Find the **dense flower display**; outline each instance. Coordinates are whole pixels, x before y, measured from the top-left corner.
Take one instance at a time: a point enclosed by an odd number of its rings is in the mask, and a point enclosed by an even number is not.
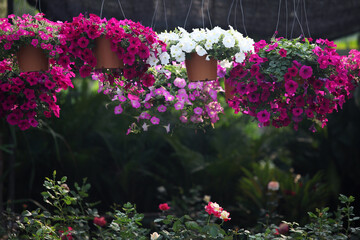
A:
[[[191,33],[181,28],[157,35],[152,29],[130,20],[103,19],[93,14],[74,17],[72,22],[53,22],[45,18],[43,14],[32,16],[26,14],[21,17],[11,15],[0,20],[0,49],[1,54],[0,71],[0,116],[5,117],[10,124],[17,125],[23,130],[38,126],[38,120],[44,117],[59,116],[60,107],[56,103],[56,92],[72,87],[71,78],[75,76],[75,69],[82,78],[90,76],[100,84],[99,91],[109,95],[116,106],[114,112],[119,115],[125,111],[136,117],[126,133],[146,132],[149,127],[156,125],[164,127],[167,133],[177,126],[182,125],[199,128],[216,123],[223,108],[218,100],[218,93],[222,92],[215,70],[212,77],[198,78],[196,80],[214,80],[206,82],[192,82],[184,67],[184,61],[188,59],[188,54],[195,53],[208,61],[212,58],[216,67],[217,61],[229,62],[227,69],[218,65],[218,78],[225,78],[225,93],[227,102],[235,111],[250,115],[257,119],[260,127],[271,125],[278,127],[293,125],[296,130],[300,122],[307,119],[325,126],[327,121],[327,115],[341,108],[359,82],[360,56],[359,51],[351,50],[349,56],[340,56],[336,53],[334,43],[328,40],[318,39],[314,44],[308,39],[299,39],[290,40],[282,38],[272,39],[270,43],[262,40],[257,43],[230,27],[226,30],[216,27],[212,29],[194,29]],[[27,45],[42,49],[48,59],[49,70],[38,72],[20,72],[17,55],[22,46]],[[116,60],[122,61],[122,67],[107,69],[99,66],[95,56],[97,39],[104,38],[110,41],[111,52],[116,54]],[[316,130],[313,124],[311,130]]]
[[[136,120],[130,127],[127,133],[136,133],[142,131],[147,131],[150,126],[157,125],[163,126],[167,132],[179,125],[186,125],[192,127],[201,128],[207,125],[213,124],[219,120],[219,113],[223,112],[223,108],[218,101],[218,93],[221,89],[217,81],[187,83],[186,78],[186,70],[182,64],[176,64],[165,66],[159,66],[150,69],[150,73],[155,76],[156,80],[153,86],[149,87],[139,86],[126,87],[115,89],[109,87],[109,82],[102,80],[107,78],[102,74],[95,75],[92,77],[100,82],[100,90],[112,97],[113,102],[118,104],[114,110],[115,114],[120,114],[124,111],[135,112]],[[119,86],[124,86],[126,83],[119,78],[114,78],[115,82],[119,81]],[[171,115],[175,116],[176,120]]]
[[[334,43],[327,40],[318,39],[315,44],[306,39],[302,43],[300,38],[292,40],[277,38],[268,43],[262,40],[254,44],[255,52],[247,55],[244,63],[235,65],[226,82],[235,89],[231,92],[235,94],[229,104],[237,112],[241,112],[256,117],[260,126],[267,126],[271,124],[276,127],[288,126],[292,122],[296,130],[302,120],[308,119],[321,123],[322,127],[326,125],[328,114],[341,108],[346,98],[350,97],[355,83],[348,73],[347,67],[336,52]],[[311,130],[315,131],[314,125]]]
[[[166,50],[164,43],[158,40],[156,33],[151,28],[142,26],[140,23],[136,23],[130,20],[117,20],[113,18],[109,20],[103,19],[91,13],[89,18],[85,18],[81,13],[78,17],[73,18],[73,22],[64,23],[61,28],[60,36],[63,53],[61,57],[61,63],[66,66],[71,63],[78,69],[81,77],[88,77],[97,65],[97,60],[92,52],[95,47],[95,39],[103,36],[111,42],[111,50],[117,54],[118,58],[122,60],[125,68],[122,71],[116,70],[110,70],[101,69],[97,71],[107,73],[112,84],[112,77],[111,73],[115,72],[116,75],[122,73],[123,78],[127,80],[128,83],[139,82],[148,87],[152,85],[155,81],[152,77],[145,74],[149,67],[156,65],[158,55],[164,50]]]
[[[40,13],[33,16],[25,14],[21,17],[13,15],[9,15],[8,18],[4,18],[0,19],[0,47],[1,59],[10,58],[14,57],[21,47],[28,45],[33,46],[37,48],[41,48],[48,57],[54,58],[61,52],[58,37],[58,33],[61,23],[51,21],[45,18],[44,14]]]
[[[163,53],[160,57],[162,64],[168,64],[170,59],[180,63],[186,60],[186,55],[195,52],[200,56],[207,56],[206,59],[213,58],[217,60],[226,60],[232,61],[235,56],[235,62],[241,63],[245,58],[245,53],[249,51],[253,50],[253,41],[251,38],[245,37],[242,34],[235,30],[230,26],[230,30],[225,30],[218,27],[211,29],[195,29],[190,33],[184,29],[179,27],[179,28],[172,32],[167,32],[159,34],[159,38],[167,44],[167,47],[170,53]]]
[[[73,73],[62,67],[54,64],[52,68],[45,72],[32,72],[18,73],[14,68],[14,63],[10,60],[5,59],[0,64],[0,99],[1,103],[0,108],[0,117],[5,117],[7,121],[10,125],[17,125],[22,130],[26,130],[32,127],[38,126],[38,120],[44,117],[49,118],[53,115],[59,118],[60,114],[60,108],[57,104],[56,93],[62,89],[66,89],[70,86],[73,87],[71,80]]]

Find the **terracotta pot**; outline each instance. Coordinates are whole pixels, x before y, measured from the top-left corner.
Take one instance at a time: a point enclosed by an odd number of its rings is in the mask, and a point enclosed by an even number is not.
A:
[[[228,83],[227,85],[226,79],[224,82],[225,88],[225,99],[227,103],[228,101],[233,99],[234,98],[234,94],[232,94],[232,91],[236,88],[232,86],[231,87]]]
[[[124,68],[124,64],[122,60],[118,57],[116,53],[111,50],[111,43],[110,39],[106,39],[104,35],[100,37],[95,39],[95,47],[93,50],[94,56],[96,57],[97,61],[96,69],[106,68],[111,69],[121,68],[120,69]]]
[[[191,53],[190,58],[185,60],[186,67],[189,81],[193,82],[198,81],[205,81],[216,80],[217,76],[217,60],[215,59],[210,59],[208,62],[206,59],[206,55],[204,56],[200,56],[196,53]]]
[[[45,54],[41,48],[37,48],[31,45],[25,45],[27,46],[20,47],[19,51],[17,54],[17,58],[20,71],[21,72],[28,72],[43,71],[47,71],[49,68],[49,63],[48,59]]]

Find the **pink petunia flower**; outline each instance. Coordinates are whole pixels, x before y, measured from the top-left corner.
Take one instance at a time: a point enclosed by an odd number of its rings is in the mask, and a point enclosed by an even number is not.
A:
[[[280,56],[282,57],[286,57],[287,55],[287,51],[284,49],[282,47],[279,51]]]
[[[266,110],[262,110],[264,111],[261,111],[257,113],[257,117],[259,121],[259,122],[264,123],[269,122],[270,118],[270,113]]]
[[[153,116],[150,120],[152,124],[156,125],[159,124],[160,120],[160,119],[154,116]]]
[[[286,82],[285,85],[285,89],[288,94],[290,94],[290,95],[295,93],[298,87],[298,83],[292,80],[290,80]]]
[[[303,65],[300,70],[299,73],[300,77],[304,78],[302,79],[307,79],[311,77],[313,73],[313,68],[312,70],[311,66],[309,66]]]

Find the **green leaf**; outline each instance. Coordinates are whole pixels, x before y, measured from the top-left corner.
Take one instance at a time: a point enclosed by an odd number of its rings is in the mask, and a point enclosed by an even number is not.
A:
[[[64,183],[67,181],[67,177],[65,176],[64,175],[61,179],[61,182]]]
[[[176,233],[177,232],[181,229],[182,225],[182,223],[178,220],[174,223],[173,228],[173,229]]]
[[[26,210],[21,214],[26,217],[32,216],[32,213],[30,211]]]
[[[194,230],[199,230],[200,227],[199,226],[195,221],[187,221],[189,222],[185,222],[185,226],[189,229]]]

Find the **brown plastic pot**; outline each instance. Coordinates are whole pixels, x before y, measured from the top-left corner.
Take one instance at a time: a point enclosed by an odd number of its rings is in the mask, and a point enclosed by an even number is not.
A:
[[[187,71],[189,81],[193,82],[198,81],[205,81],[216,80],[217,76],[217,60],[211,58],[208,62],[206,59],[206,55],[204,56],[200,56],[196,53],[191,53],[190,58],[185,60],[185,63]]]
[[[20,47],[20,48],[17,54],[17,58],[20,71],[21,72],[28,72],[43,71],[47,71],[49,68],[49,61],[45,54],[41,48],[37,48],[31,45],[25,45],[27,46]]]
[[[111,43],[110,39],[106,39],[104,35],[100,37],[95,39],[95,47],[93,50],[94,56],[96,57],[97,61],[96,69],[106,68],[109,69],[115,69],[120,68],[120,69],[124,68],[124,64],[122,60],[118,57],[116,53],[111,50]]]
[[[225,99],[227,103],[228,101],[233,99],[234,98],[234,94],[232,94],[232,93],[235,88],[236,87],[231,86],[228,84],[227,83],[225,79],[224,83],[225,87]]]

